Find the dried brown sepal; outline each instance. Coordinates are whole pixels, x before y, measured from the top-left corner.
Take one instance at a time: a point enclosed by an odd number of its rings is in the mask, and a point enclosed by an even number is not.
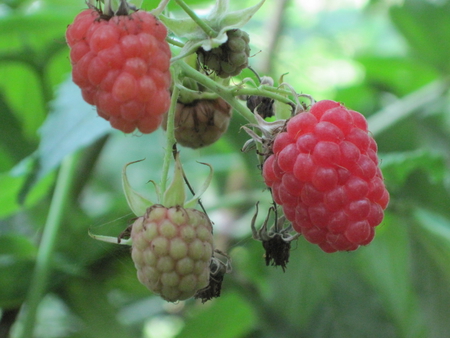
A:
[[[257,112],[261,117],[265,119],[265,118],[274,116],[274,110],[273,106],[274,104],[274,100],[270,98],[259,96],[249,96],[247,99],[246,104],[249,109],[253,112]]]
[[[281,236],[277,235],[270,239],[262,242],[262,244],[266,252],[265,257],[266,266],[272,265],[273,266],[281,266],[284,273],[286,268],[289,261],[290,254],[291,242],[286,242]]]
[[[225,254],[219,250],[215,250],[215,253],[219,253],[225,257],[225,262],[222,261],[213,256],[210,263],[210,277],[208,286],[198,291],[194,296],[195,299],[200,299],[204,303],[212,299],[220,297],[221,293],[222,284],[225,274],[231,272],[231,261],[228,255]]]
[[[252,235],[254,239],[262,242],[263,247],[265,250],[265,258],[266,266],[272,265],[273,266],[281,266],[284,273],[289,261],[291,242],[301,235],[297,233],[292,235],[293,229],[291,224],[285,226],[286,219],[285,216],[277,217],[276,207],[269,208],[266,218],[261,227],[257,231],[255,224],[259,208],[257,202],[256,207],[256,211],[252,219],[251,225]],[[275,215],[275,224],[269,228],[268,225],[272,211]]]
[[[257,112],[263,119],[274,116],[274,99],[261,96],[253,95],[247,97],[246,102],[247,107],[254,113]],[[263,85],[273,86],[274,82],[272,78],[267,76],[263,76],[260,80],[260,84]]]

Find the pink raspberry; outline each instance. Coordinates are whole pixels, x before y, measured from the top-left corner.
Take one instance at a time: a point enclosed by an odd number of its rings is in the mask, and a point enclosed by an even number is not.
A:
[[[350,110],[337,102],[325,100],[314,103],[309,112],[298,113],[288,121],[286,129],[275,137],[271,154],[266,160],[263,167],[263,176],[266,184],[271,188],[275,202],[283,207],[286,218],[291,221],[295,230],[300,233],[311,243],[318,244],[323,251],[328,252],[356,250],[360,245],[365,245],[371,242],[374,236],[374,227],[380,224],[389,201],[389,194],[385,187],[382,174],[378,166],[377,145],[375,141],[370,135],[365,117],[356,111]]]
[[[161,205],[154,205],[148,209],[144,216],[138,218],[131,228],[132,248],[132,258],[136,268],[139,281],[149,289],[163,298],[172,302],[189,298],[193,296],[200,290],[208,286],[210,275],[210,263],[213,252],[213,240],[211,223],[205,214],[195,209],[186,209],[179,206],[167,208]]]
[[[144,11],[138,11],[131,14],[114,16],[109,19],[102,18],[96,9],[86,9],[79,14],[68,28],[66,34],[67,43],[71,49],[70,57],[73,68],[72,73],[73,81],[81,88],[84,101],[96,106],[99,116],[109,121],[111,126],[126,133],[132,133],[136,128],[143,133],[150,133],[157,129],[162,121],[163,114],[167,111],[170,104],[169,84],[171,80],[169,71],[171,54],[169,46],[165,40],[167,33],[165,26],[153,15]]]

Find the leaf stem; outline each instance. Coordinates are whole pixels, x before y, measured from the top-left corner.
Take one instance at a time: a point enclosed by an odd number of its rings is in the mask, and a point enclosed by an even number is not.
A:
[[[167,184],[168,173],[173,156],[173,146],[176,142],[174,131],[174,121],[177,102],[179,94],[179,90],[177,86],[174,86],[172,91],[171,102],[170,108],[168,112],[166,132],[166,146],[164,158],[163,163],[162,173],[160,185],[160,192],[159,201],[162,202],[164,194],[166,190]]]
[[[176,2],[197,24],[209,37],[214,38],[218,36],[218,32],[217,32],[210,27],[207,23],[197,16],[195,12],[182,0],[175,0]]]
[[[45,293],[49,276],[53,253],[55,248],[57,236],[62,222],[66,205],[69,199],[75,171],[77,166],[77,156],[72,154],[65,158],[61,165],[46,222],[43,232],[29,289],[25,304],[25,310],[23,324],[23,329],[18,338],[27,338],[32,337],[36,319],[37,310],[42,298]]]

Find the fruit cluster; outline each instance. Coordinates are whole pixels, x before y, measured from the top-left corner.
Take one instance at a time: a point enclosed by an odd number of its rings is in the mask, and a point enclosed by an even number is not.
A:
[[[161,205],[154,205],[149,208],[144,216],[138,218],[134,223],[131,230],[132,246],[132,257],[136,268],[139,281],[152,291],[169,301],[184,300],[193,296],[198,291],[208,285],[210,273],[209,265],[213,252],[212,226],[207,216],[203,213],[195,209],[185,209],[181,207],[175,207],[167,208]]]
[[[70,58],[73,67],[72,74],[73,80],[81,89],[84,100],[90,104],[95,105],[99,116],[109,121],[113,127],[127,133],[133,132],[136,128],[143,133],[150,133],[157,129],[161,123],[163,114],[168,110],[170,103],[170,97],[169,88],[171,79],[169,70],[171,53],[170,48],[166,41],[167,29],[156,17],[146,11],[138,11],[128,15],[118,15],[105,19],[97,9],[86,9],[79,14],[68,28],[66,34],[67,43],[71,49]]]
[[[374,227],[380,224],[389,201],[389,194],[385,187],[382,174],[378,166],[377,144],[368,132],[366,119],[360,113],[347,109],[339,103],[325,99],[314,104],[308,112],[302,112],[289,119],[284,130],[275,137],[271,150],[272,154],[265,160],[263,167],[263,175],[265,182],[271,189],[275,202],[282,206],[286,218],[291,221],[294,229],[305,237],[309,242],[317,244],[326,252],[355,250],[361,245],[367,245],[374,238]]]
[[[261,241],[266,252],[266,264],[280,266],[285,270],[288,261],[291,242],[301,235],[310,242],[316,244],[325,252],[352,251],[371,242],[375,233],[374,228],[382,222],[389,198],[379,166],[376,143],[369,133],[366,119],[360,114],[337,102],[326,100],[314,103],[308,112],[305,107],[286,120],[280,118],[279,102],[286,105],[288,117],[300,106],[295,90],[280,79],[280,87],[275,87],[272,77],[258,77],[261,86],[240,93],[228,87],[230,77],[238,75],[247,66],[250,51],[248,34],[240,29],[259,7],[255,6],[238,14],[234,12],[226,13],[226,1],[213,12],[206,29],[199,33],[198,20],[192,26],[161,16],[176,37],[168,40],[182,50],[174,58],[172,87],[170,68],[171,52],[167,40],[167,29],[153,14],[143,11],[130,12],[130,6],[125,0],[121,0],[116,15],[106,15],[94,7],[82,11],[67,29],[66,37],[69,47],[73,81],[80,87],[85,101],[96,106],[99,115],[110,122],[113,127],[129,134],[136,129],[143,133],[151,133],[159,127],[169,128],[162,184],[157,190],[159,204],[154,204],[131,189],[124,168],[122,178],[127,201],[137,218],[118,238],[97,237],[109,242],[132,245],[132,256],[140,283],[166,300],[173,302],[194,297],[205,301],[219,296],[224,275],[232,270],[227,254],[214,249],[211,221],[205,213],[193,208],[212,179],[212,168],[207,180],[191,200],[185,201],[185,183],[189,186],[176,147],[176,142],[187,147],[198,148],[212,144],[227,130],[234,108],[250,121],[259,121],[243,127],[253,137],[243,146],[245,150],[256,141],[261,143],[262,174],[275,202],[259,230],[255,228],[256,213],[251,224],[253,238]],[[175,168],[173,182],[167,188],[166,181],[172,151],[175,158]],[[172,121],[167,119],[172,94],[177,105],[170,110]],[[269,122],[263,120],[275,115],[279,120]],[[235,99],[247,100],[247,108]],[[292,95],[282,88],[285,84],[291,89]],[[271,227],[267,223],[273,218],[276,224]],[[245,80],[235,88],[245,87]],[[224,257],[219,261],[214,252]],[[283,215],[277,216],[282,207]]]

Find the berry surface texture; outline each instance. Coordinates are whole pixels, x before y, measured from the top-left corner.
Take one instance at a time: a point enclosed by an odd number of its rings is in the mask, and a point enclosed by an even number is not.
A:
[[[88,103],[96,106],[98,115],[110,122],[111,126],[126,133],[132,133],[136,128],[142,133],[150,133],[154,131],[160,126],[163,114],[168,110],[170,103],[170,95],[169,88],[171,79],[169,70],[171,53],[170,48],[165,40],[167,33],[166,27],[153,15],[144,11],[137,11],[128,15],[119,15],[104,19],[96,9],[86,9],[80,13],[66,31],[66,39],[70,49],[70,58],[72,65],[72,79],[81,89],[84,100]]]
[[[350,251],[371,242],[375,234],[374,227],[380,224],[389,201],[389,194],[385,187],[382,174],[378,166],[377,145],[369,133],[366,119],[362,114],[348,109],[341,104],[330,100],[324,100],[313,104],[309,111],[302,112],[289,119],[284,130],[275,137],[270,153],[263,165],[263,176],[266,184],[271,188],[274,201],[282,207],[286,217],[292,224],[295,230],[300,233],[310,242],[319,245],[324,252]]]
[[[132,226],[131,237],[133,241],[132,250],[132,258],[136,267],[138,280],[150,290],[168,301],[174,302],[180,300],[184,300],[194,296],[196,292],[208,286],[210,271],[209,266],[213,251],[213,240],[211,223],[205,214],[195,209],[185,209],[181,207],[166,208],[161,205],[154,205],[148,209],[144,216],[138,218]]]

